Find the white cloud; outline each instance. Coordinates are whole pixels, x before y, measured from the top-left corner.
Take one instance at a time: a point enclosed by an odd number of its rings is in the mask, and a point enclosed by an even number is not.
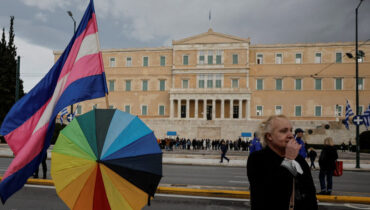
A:
[[[46,14],[39,12],[35,15],[35,17],[36,19],[42,21],[43,22],[47,22],[47,18]]]
[[[70,1],[60,0],[22,0],[23,3],[29,6],[33,6],[38,8],[42,10],[45,10],[54,11],[59,8],[64,8],[71,5],[70,3],[71,3]]]

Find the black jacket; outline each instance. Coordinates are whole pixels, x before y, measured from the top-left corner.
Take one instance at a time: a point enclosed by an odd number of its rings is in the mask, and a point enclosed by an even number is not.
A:
[[[267,146],[263,149],[253,153],[249,156],[247,164],[247,175],[250,183],[251,201],[251,210],[268,210],[272,209],[277,210],[289,210],[289,204],[292,191],[293,175],[285,168],[281,166],[283,158],[278,155]],[[296,160],[300,165],[303,171],[302,175],[298,174],[295,178],[295,210],[314,210],[318,209],[316,195],[316,190],[314,185],[309,167],[305,160],[298,154]]]
[[[338,158],[338,156],[336,148],[332,146],[326,145],[322,150],[320,155],[319,162],[320,170],[325,170],[334,171],[336,167],[335,163]]]

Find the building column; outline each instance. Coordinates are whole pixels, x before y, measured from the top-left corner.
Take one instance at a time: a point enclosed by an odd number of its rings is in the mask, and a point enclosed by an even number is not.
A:
[[[242,99],[239,99],[239,108],[238,106],[239,110],[239,117],[238,115],[239,119],[242,119]]]
[[[197,119],[198,117],[198,107],[199,103],[198,105],[198,99],[195,99],[195,109],[194,118]]]
[[[170,119],[173,119],[174,115],[173,117],[174,113],[174,99],[170,99]]]
[[[230,99],[230,119],[233,119],[233,99]]]
[[[216,116],[216,112],[215,114],[216,110],[216,99],[212,99],[212,120],[215,120]]]
[[[190,117],[190,112],[189,114],[190,108],[189,109],[190,104],[190,99],[186,99],[186,119],[189,119]]]
[[[221,119],[224,119],[224,111],[225,113],[224,106],[224,99],[221,99]]]
[[[206,119],[207,115],[207,109],[206,111],[207,107],[207,99],[203,99],[203,119],[206,120],[207,118]]]
[[[181,116],[181,99],[178,99],[178,117],[180,120]]]

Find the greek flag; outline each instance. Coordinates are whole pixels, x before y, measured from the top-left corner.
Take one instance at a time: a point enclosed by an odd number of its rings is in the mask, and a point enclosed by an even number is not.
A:
[[[346,128],[349,129],[349,123],[348,125],[349,117],[354,115],[354,114],[349,104],[348,100],[346,100],[346,107],[345,120],[343,122]]]
[[[68,111],[66,106],[60,113],[60,119],[59,117],[61,124],[63,124],[63,117],[68,114]]]
[[[370,127],[370,103],[367,108],[367,109],[362,116],[362,118],[364,122],[364,124],[368,130],[368,127]]]

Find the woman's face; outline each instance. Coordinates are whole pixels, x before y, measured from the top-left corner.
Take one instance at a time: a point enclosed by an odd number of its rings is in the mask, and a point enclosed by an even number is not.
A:
[[[287,144],[290,140],[294,138],[292,131],[292,126],[289,120],[285,118],[277,118],[272,121],[271,128],[271,133],[267,134],[268,144],[270,148],[274,150],[278,150],[279,152],[283,152],[284,155],[285,153],[285,148]]]

